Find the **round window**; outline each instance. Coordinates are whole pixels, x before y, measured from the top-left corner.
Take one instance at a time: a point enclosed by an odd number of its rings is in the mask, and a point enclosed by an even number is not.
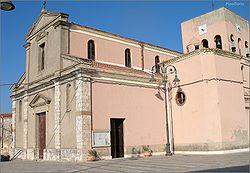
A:
[[[177,105],[181,106],[185,104],[186,98],[186,96],[184,92],[180,91],[181,92],[177,92],[176,97],[176,101]]]

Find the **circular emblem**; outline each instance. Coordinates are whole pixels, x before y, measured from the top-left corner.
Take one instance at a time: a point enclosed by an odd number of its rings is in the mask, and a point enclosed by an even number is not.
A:
[[[185,104],[186,100],[186,96],[184,92],[180,91],[178,93],[177,91],[176,98],[175,97],[177,105],[182,106]]]

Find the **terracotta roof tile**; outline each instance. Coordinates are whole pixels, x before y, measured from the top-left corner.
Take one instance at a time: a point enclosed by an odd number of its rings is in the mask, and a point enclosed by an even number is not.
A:
[[[92,61],[92,66],[95,67],[101,67],[115,69],[129,72],[134,73],[147,74],[148,76],[148,73],[142,70],[135,69],[127,67],[123,67],[109,64],[97,62],[96,61]]]
[[[1,113],[0,116],[0,118],[4,117],[5,118],[11,118],[12,117],[12,113]]]

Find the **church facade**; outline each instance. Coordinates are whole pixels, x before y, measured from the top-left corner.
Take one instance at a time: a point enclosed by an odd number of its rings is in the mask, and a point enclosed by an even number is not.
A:
[[[31,28],[26,36],[26,71],[12,88],[12,107],[13,149],[14,154],[20,151],[22,159],[65,160],[77,161],[86,160],[88,149],[95,149],[103,159],[141,155],[143,145],[148,145],[155,154],[165,154],[167,137],[169,135],[171,152],[182,151],[212,151],[245,148],[249,146],[249,132],[248,127],[249,113],[249,51],[248,47],[249,29],[249,22],[224,7],[182,23],[183,45],[184,53],[179,52],[129,38],[68,22],[68,14],[62,13],[43,11]],[[157,81],[149,82],[151,68],[164,65],[175,65],[180,82],[176,86],[171,82],[174,76],[169,73],[168,80],[167,111],[165,106],[163,85],[160,72],[155,68]],[[169,131],[166,130],[166,121],[169,125]],[[166,120],[166,110],[169,116]],[[218,20],[213,20],[212,16]]]

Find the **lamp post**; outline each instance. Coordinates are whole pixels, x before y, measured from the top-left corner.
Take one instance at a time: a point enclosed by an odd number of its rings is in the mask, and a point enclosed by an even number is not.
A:
[[[168,74],[173,74],[174,72],[175,77],[173,81],[175,84],[180,82],[180,81],[177,76],[177,71],[175,66],[171,65],[169,65],[165,66],[161,64],[157,64],[153,66],[151,70],[151,75],[150,82],[153,82],[157,80],[154,77],[154,76],[156,73],[160,74],[161,78],[162,78],[162,82],[164,86],[163,91],[164,89],[165,102],[166,120],[166,156],[171,156],[172,154],[170,148],[170,134],[169,136],[170,130],[169,125],[168,104],[169,104],[168,101]]]
[[[15,9],[15,8],[14,4],[10,1],[12,0],[0,0],[1,4],[1,10],[10,11]]]

